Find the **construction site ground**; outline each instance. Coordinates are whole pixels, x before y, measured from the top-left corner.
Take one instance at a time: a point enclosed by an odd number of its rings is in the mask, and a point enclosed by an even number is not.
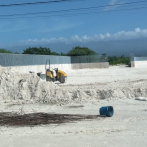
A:
[[[44,103],[38,100],[33,103],[26,103],[23,96],[21,103],[16,102],[16,96],[13,100],[7,99],[2,95],[4,99],[0,99],[0,109],[1,113],[6,112],[16,113],[20,115],[32,113],[33,114],[38,113],[61,114],[91,115],[97,115],[97,117],[92,119],[85,119],[62,123],[57,123],[37,125],[23,125],[25,126],[7,124],[0,126],[0,147],[41,147],[39,146],[47,147],[108,147],[136,147],[140,146],[145,147],[147,146],[147,132],[146,128],[147,122],[147,101],[134,100],[140,97],[145,99],[147,96],[147,68],[141,69],[131,68],[123,66],[113,66],[107,69],[90,69],[72,70],[66,71],[68,76],[66,84],[55,83],[59,88],[59,96],[57,91],[56,97],[60,96],[61,100],[66,99],[66,102],[60,103]],[[114,110],[114,113],[113,117],[103,117],[99,116],[99,108],[104,106],[113,106]],[[69,96],[70,101],[67,100]],[[14,97],[11,91],[12,96]]]

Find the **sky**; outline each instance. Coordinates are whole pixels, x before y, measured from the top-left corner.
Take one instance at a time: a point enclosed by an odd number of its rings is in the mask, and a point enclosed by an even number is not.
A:
[[[127,57],[130,53],[143,54],[147,54],[147,18],[146,20],[147,12],[147,1],[143,0],[86,0],[70,0],[70,2],[68,1],[61,2],[31,5],[11,6],[0,6],[0,48],[4,48],[10,50],[14,52],[16,51],[22,53],[23,49],[30,47],[37,47],[41,46],[50,48],[52,52],[53,51],[66,53],[74,47],[77,46],[86,46],[100,54],[105,52],[105,53],[113,55],[117,53],[119,55],[125,54]],[[44,2],[49,0],[7,0],[8,1],[0,1],[0,5],[18,4],[25,3]],[[37,14],[29,14],[31,13],[39,13]],[[50,0],[51,1],[56,1],[54,0]],[[24,14],[26,15],[19,15]]]

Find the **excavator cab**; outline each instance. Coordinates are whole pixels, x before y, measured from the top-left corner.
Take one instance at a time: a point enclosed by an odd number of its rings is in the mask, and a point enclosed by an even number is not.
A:
[[[61,83],[65,83],[67,79],[67,74],[64,72],[60,70],[57,69],[59,68],[55,68],[51,70],[50,67],[50,60],[46,60],[45,71],[46,69],[46,81],[54,81],[52,82],[59,81]],[[49,66],[48,68],[46,67]]]

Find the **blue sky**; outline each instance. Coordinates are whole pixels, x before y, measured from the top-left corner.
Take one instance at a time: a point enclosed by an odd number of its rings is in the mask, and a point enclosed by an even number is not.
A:
[[[18,51],[20,52],[27,47],[34,46],[43,46],[50,47],[52,51],[62,52],[66,52],[76,45],[88,46],[90,49],[96,50],[101,42],[107,42],[124,40],[141,39],[141,38],[146,39],[147,35],[147,8],[142,7],[147,7],[147,2],[130,5],[125,5],[125,3],[133,2],[137,2],[140,0],[82,0],[80,1],[76,0],[73,2],[66,2],[58,3],[21,6],[4,7],[0,7],[0,15],[22,14],[27,13],[32,13],[54,11],[82,8],[96,7],[99,6],[116,5],[112,7],[103,7],[92,10],[80,11],[79,10],[72,12],[71,11],[65,14],[77,14],[75,15],[65,16],[63,12],[44,14],[40,14],[41,17],[37,17],[40,15],[28,15],[22,16],[6,17],[0,16],[0,47],[8,49],[14,51]],[[6,1],[0,1],[0,5],[7,4],[18,3],[22,3],[42,1],[50,1],[48,0],[8,0]],[[133,10],[127,11],[117,11],[124,9],[131,9]],[[137,11],[132,9],[134,8],[142,8]],[[93,47],[91,43],[98,44]],[[131,40],[129,44],[134,44]],[[78,14],[80,13],[89,13],[87,14]],[[32,18],[23,18],[25,17],[34,17]],[[102,13],[94,13],[99,11]],[[107,49],[107,47],[104,48]]]

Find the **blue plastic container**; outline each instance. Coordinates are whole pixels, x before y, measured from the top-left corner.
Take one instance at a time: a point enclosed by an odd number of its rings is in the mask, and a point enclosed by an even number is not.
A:
[[[113,107],[111,106],[104,106],[106,107],[102,107],[99,109],[100,115],[104,115],[108,117],[112,117],[114,113]]]

